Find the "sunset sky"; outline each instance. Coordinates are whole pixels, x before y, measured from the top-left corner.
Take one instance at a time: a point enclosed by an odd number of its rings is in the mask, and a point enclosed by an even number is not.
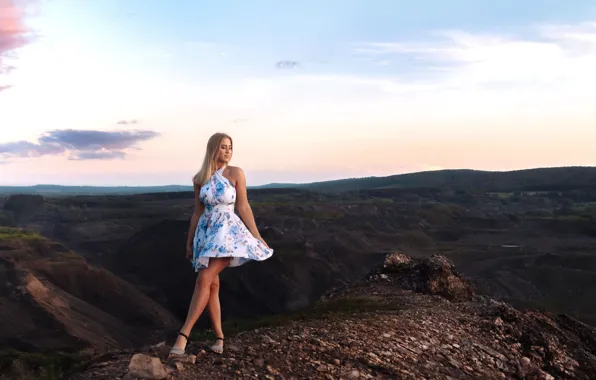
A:
[[[188,184],[201,163],[208,136],[219,130],[233,135],[235,148],[232,164],[244,168],[250,186],[275,182],[305,182],[350,177],[393,174],[443,168],[498,170],[571,165],[596,166],[596,3],[592,0],[512,0],[490,1],[464,0],[305,0],[301,1],[229,0],[0,0],[0,185],[62,184],[67,185],[139,185]]]

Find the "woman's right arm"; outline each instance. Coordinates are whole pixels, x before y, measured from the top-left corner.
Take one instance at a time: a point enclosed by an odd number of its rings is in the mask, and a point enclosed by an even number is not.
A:
[[[187,254],[189,249],[192,253],[192,248],[193,240],[196,228],[197,228],[198,222],[201,216],[204,211],[204,205],[200,201],[199,195],[200,191],[200,186],[194,184],[194,191],[195,194],[194,199],[194,210],[191,218],[189,230],[187,240]]]

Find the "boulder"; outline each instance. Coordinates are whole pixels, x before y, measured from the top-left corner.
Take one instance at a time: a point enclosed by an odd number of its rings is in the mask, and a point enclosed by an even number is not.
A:
[[[386,256],[384,262],[383,266],[384,272],[390,272],[397,271],[402,269],[412,267],[413,263],[412,259],[408,256],[404,254],[398,253],[393,253]]]
[[[455,268],[445,256],[439,255],[433,255],[414,266],[412,270],[404,277],[402,284],[404,288],[427,294],[434,294],[442,296],[450,300],[470,300],[474,294],[473,287],[470,281],[458,274]]]
[[[159,358],[139,353],[132,356],[131,360],[128,367],[128,376],[143,379],[153,379],[157,380],[164,379],[168,376],[164,367]]]

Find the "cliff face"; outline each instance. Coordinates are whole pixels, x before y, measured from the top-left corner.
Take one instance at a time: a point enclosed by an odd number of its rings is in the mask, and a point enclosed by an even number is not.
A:
[[[146,342],[147,336],[154,331],[177,327],[180,323],[172,314],[131,285],[104,269],[90,265],[81,257],[61,245],[36,234],[15,229],[1,228],[0,233],[0,330],[0,349],[15,349],[30,352],[53,350],[73,350],[92,347],[99,350],[134,346]]]
[[[275,234],[274,229],[263,229],[263,234],[277,253],[264,262],[248,264],[222,272],[220,295],[224,319],[254,317],[270,314],[278,314],[306,307],[319,298],[321,294],[331,287],[351,282],[366,275],[375,264],[382,259],[383,255],[362,253],[357,244],[348,239],[341,239],[327,236],[314,241],[302,241],[292,238],[285,240]],[[165,220],[136,234],[123,245],[113,263],[107,267],[121,277],[140,287],[144,292],[170,310],[180,319],[185,319],[197,276],[184,256],[186,238],[188,231],[188,221]],[[207,318],[202,318],[202,322],[208,323]]]
[[[435,256],[419,261],[397,253],[389,256],[364,279],[326,293],[317,304],[308,310],[264,323],[265,327],[245,331],[234,335],[228,330],[225,353],[221,356],[205,352],[200,341],[192,340],[188,347],[188,357],[175,363],[164,360],[170,346],[164,344],[144,349],[142,354],[131,351],[119,351],[92,361],[84,372],[73,375],[72,379],[111,379],[123,377],[132,379],[151,372],[150,378],[210,379],[230,378],[311,379],[368,378],[409,379],[431,378],[436,379],[591,379],[596,378],[596,330],[564,315],[554,315],[532,311],[522,312],[506,304],[475,293],[470,283],[460,275],[445,257]]]

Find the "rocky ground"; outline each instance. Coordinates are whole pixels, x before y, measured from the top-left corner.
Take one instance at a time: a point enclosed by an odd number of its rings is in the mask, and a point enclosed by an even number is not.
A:
[[[191,341],[187,348],[188,356],[178,361],[167,361],[168,346],[166,342],[134,352],[130,351],[111,352],[95,358],[80,372],[69,377],[74,380],[99,379],[222,379],[239,378],[292,379],[577,379],[596,379],[596,330],[566,316],[557,316],[536,312],[521,312],[505,304],[476,294],[467,280],[458,275],[453,266],[443,256],[433,256],[422,261],[415,261],[404,255],[392,254],[364,280],[328,293],[311,309],[274,326],[247,331],[226,338],[226,351],[220,356],[204,349],[205,342]]]

